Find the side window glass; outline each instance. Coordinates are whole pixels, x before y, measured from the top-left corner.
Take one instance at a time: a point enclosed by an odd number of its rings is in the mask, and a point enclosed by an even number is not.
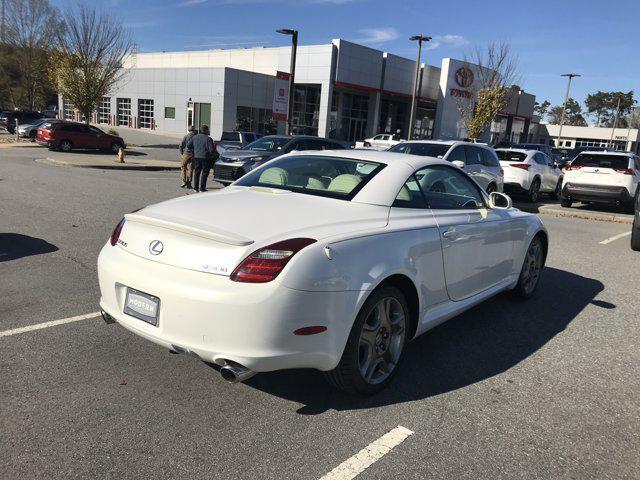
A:
[[[465,146],[466,155],[467,161],[467,165],[474,165],[483,163],[482,154],[482,149],[477,147],[469,146]]]
[[[499,167],[499,162],[497,157],[495,153],[488,149],[484,149],[483,147],[482,151],[483,159],[483,163],[485,166],[492,167]]]
[[[297,151],[301,151],[305,150],[306,145],[304,141],[292,141],[287,147],[286,151],[288,152]]]
[[[462,147],[457,147],[453,149],[449,155],[448,154],[447,160],[451,162],[454,161],[461,161],[467,164],[467,160],[464,147],[460,146]]]
[[[400,190],[392,206],[392,207],[403,208],[426,208],[427,206],[423,195],[421,191],[416,177],[412,175],[403,186]]]
[[[415,175],[423,192],[429,207],[433,209],[477,209],[485,207],[482,195],[479,190],[475,185],[466,175],[454,168],[442,166],[431,166],[418,171]]]

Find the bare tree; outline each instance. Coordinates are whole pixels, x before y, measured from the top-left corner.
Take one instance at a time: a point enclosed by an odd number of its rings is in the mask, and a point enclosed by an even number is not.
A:
[[[505,41],[498,43],[489,43],[485,49],[476,48],[470,58],[464,58],[468,68],[472,69],[476,80],[474,89],[475,93],[467,96],[461,95],[457,97],[457,109],[464,127],[469,137],[475,139],[479,138],[488,127],[499,111],[503,109],[508,102],[511,88],[514,84],[519,83],[518,66],[518,60],[512,53],[509,46]]]
[[[54,73],[59,92],[65,99],[69,100],[84,117],[86,122],[90,122],[91,114],[96,108],[102,97],[107,95],[114,86],[123,79],[126,71],[122,69],[123,61],[133,51],[133,45],[128,35],[117,20],[83,4],[77,7],[77,12],[70,16],[66,23],[66,27],[59,37],[60,49]]]
[[[15,107],[23,106],[32,109],[43,107],[53,94],[53,90],[48,73],[51,60],[51,53],[55,48],[55,40],[57,32],[61,27],[59,11],[46,0],[12,0],[5,8],[5,16],[3,20],[3,30],[5,54],[0,62],[0,74],[6,77],[13,77],[14,81],[6,83],[6,88]]]

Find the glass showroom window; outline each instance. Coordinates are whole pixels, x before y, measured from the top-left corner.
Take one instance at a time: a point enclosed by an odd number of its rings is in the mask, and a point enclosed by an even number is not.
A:
[[[67,99],[63,99],[63,116],[65,120],[75,120],[75,108],[73,104],[69,101]]]
[[[165,107],[165,111],[164,118],[167,119],[175,119],[175,107]]]
[[[316,85],[295,85],[292,125],[294,133],[299,134],[314,135],[318,135],[318,122],[321,87]]]
[[[239,131],[253,132],[262,135],[269,135],[277,133],[277,125],[272,116],[272,110],[268,109],[239,106],[238,105],[236,113],[236,130]]]
[[[154,111],[154,101],[150,99],[138,99],[138,127],[141,128],[149,128],[149,129],[153,127]]]
[[[118,125],[123,126],[131,126],[131,98],[117,98],[117,109]]]
[[[111,97],[102,97],[101,101],[98,107],[98,123],[108,124],[110,119],[111,109]]]

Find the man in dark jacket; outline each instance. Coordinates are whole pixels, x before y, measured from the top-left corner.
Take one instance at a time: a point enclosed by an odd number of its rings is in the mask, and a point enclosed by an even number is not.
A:
[[[187,149],[192,148],[194,157],[193,162],[194,166],[193,175],[193,187],[195,192],[203,192],[207,191],[206,187],[207,179],[213,164],[214,158],[217,154],[217,152],[215,144],[209,135],[209,129],[207,125],[203,125],[200,132],[189,139],[186,145]]]
[[[193,169],[193,150],[189,150],[186,146],[189,140],[197,133],[197,129],[193,126],[190,126],[187,133],[183,138],[179,148],[181,156],[181,172],[180,176],[182,183],[181,188],[192,188],[191,180]]]

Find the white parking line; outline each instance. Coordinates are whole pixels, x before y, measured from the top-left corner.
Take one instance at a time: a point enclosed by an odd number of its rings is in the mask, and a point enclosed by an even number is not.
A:
[[[608,238],[600,242],[599,243],[603,245],[607,244],[624,237],[630,235],[631,235],[631,231],[628,231]]]
[[[51,321],[41,323],[13,329],[2,331],[0,331],[0,338],[20,334],[64,324],[75,322],[100,316],[100,312],[95,312],[87,314]]]
[[[414,432],[402,426],[398,426],[387,433],[364,448],[356,454],[339,465],[319,480],[350,480],[354,478],[401,443]]]

